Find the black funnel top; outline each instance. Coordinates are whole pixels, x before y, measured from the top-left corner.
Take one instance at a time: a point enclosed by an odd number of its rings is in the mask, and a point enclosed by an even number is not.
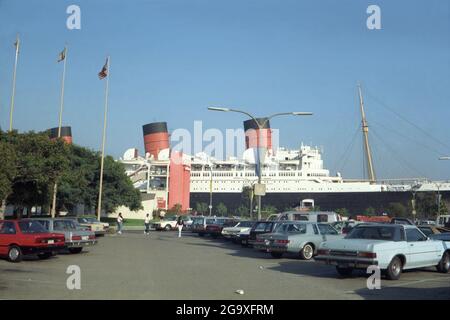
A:
[[[244,123],[244,130],[246,131],[250,129],[254,129],[255,130],[259,129],[259,127],[257,123],[252,119],[242,122]],[[261,128],[266,129],[270,129],[270,121],[266,119],[269,119],[267,118],[256,118],[256,119],[261,126],[264,122],[265,122],[264,126]]]
[[[167,123],[165,122],[154,122],[156,123],[151,123],[144,125],[143,126],[143,132],[144,136],[148,135],[148,134],[164,132],[168,132],[167,129]]]

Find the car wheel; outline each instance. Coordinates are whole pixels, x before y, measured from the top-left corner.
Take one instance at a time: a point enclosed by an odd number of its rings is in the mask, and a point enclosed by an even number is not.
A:
[[[276,259],[282,258],[283,254],[284,253],[276,252],[272,252],[270,253],[273,258],[278,258]]]
[[[69,248],[69,252],[73,254],[77,254],[82,252],[83,248],[82,247],[79,247],[75,248]]]
[[[306,244],[302,249],[300,252],[300,255],[301,259],[305,260],[309,260],[313,257],[314,253],[314,249],[312,245],[310,244]]]
[[[386,272],[386,276],[388,280],[398,280],[400,277],[402,270],[402,263],[399,257],[394,257],[387,268]]]
[[[170,225],[166,225],[164,228],[164,230],[169,231],[172,229]]]
[[[336,269],[339,275],[346,277],[350,276],[352,274],[353,270],[353,268],[347,267],[342,267],[336,266]]]
[[[11,262],[19,262],[22,260],[23,256],[22,252],[20,248],[20,247],[13,245],[14,246],[10,246],[8,252],[8,260]]]
[[[199,233],[197,234],[201,237],[204,237],[204,233]]]
[[[43,252],[45,253],[41,253],[37,255],[39,259],[44,260],[49,258],[53,255],[52,252]]]
[[[444,253],[441,259],[441,260],[437,266],[438,273],[439,272],[444,273],[448,273],[450,269],[450,255],[448,251]]]
[[[248,247],[248,241],[246,240],[242,240],[241,242],[241,246],[246,247]]]

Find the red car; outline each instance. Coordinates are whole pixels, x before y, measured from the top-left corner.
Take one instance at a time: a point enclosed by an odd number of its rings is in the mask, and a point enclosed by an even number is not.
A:
[[[49,233],[39,222],[27,219],[23,219],[21,220],[0,220],[0,255],[5,257],[12,262],[20,262],[24,255],[36,254],[41,259],[49,258],[54,252],[63,249],[65,246],[65,237],[63,234],[53,233]]]

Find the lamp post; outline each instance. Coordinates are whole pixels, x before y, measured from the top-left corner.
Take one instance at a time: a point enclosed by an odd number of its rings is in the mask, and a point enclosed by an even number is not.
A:
[[[450,156],[442,156],[438,158],[440,159],[438,160],[450,160]]]
[[[246,115],[252,119],[258,126],[257,143],[257,167],[258,185],[260,186],[262,183],[261,165],[260,152],[260,132],[264,127],[269,120],[277,116],[288,115],[302,116],[307,115],[312,115],[312,112],[287,112],[277,113],[273,114],[268,117],[261,123],[252,115],[248,112],[236,109],[231,108],[217,107],[208,107],[208,110],[213,111],[228,112],[232,112],[241,113]],[[258,195],[258,220],[261,220],[261,195],[258,191],[257,197]]]
[[[212,199],[213,183],[213,176],[212,167],[212,163],[209,164],[210,174],[210,191],[209,212],[209,216],[213,215],[212,214]]]

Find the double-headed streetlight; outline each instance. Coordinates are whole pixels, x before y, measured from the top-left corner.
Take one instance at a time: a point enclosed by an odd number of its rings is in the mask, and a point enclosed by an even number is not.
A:
[[[439,157],[439,160],[450,160],[450,156],[441,156],[443,157]]]
[[[261,124],[255,117],[249,113],[244,111],[230,108],[218,107],[208,107],[208,110],[212,111],[231,112],[235,112],[244,114],[251,118],[257,125],[259,129],[257,133],[257,168],[256,172],[258,177],[258,188],[261,188],[262,184],[262,179],[260,149],[261,148],[260,137],[261,131],[265,126],[269,120],[277,116],[288,115],[300,116],[311,115],[314,113],[310,112],[288,112],[276,113],[269,116],[265,118]],[[255,193],[258,197],[258,220],[261,220],[261,202],[262,190],[258,190],[257,195],[255,191]]]

